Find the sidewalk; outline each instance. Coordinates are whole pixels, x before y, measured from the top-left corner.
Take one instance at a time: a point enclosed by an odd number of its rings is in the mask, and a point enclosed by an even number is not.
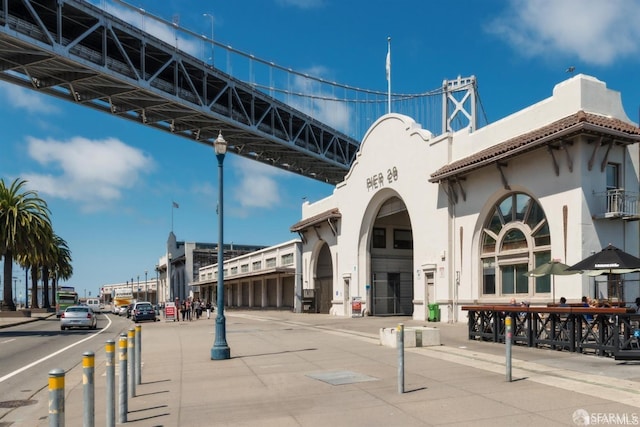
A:
[[[17,325],[36,321],[48,318],[56,314],[52,312],[40,313],[31,312],[31,317],[0,317],[0,329]]]
[[[226,311],[227,339],[233,358],[221,361],[210,361],[210,352],[214,339],[214,318],[187,322],[142,323],[142,384],[136,387],[136,397],[129,400],[128,424],[136,426],[332,426],[497,426],[530,425],[560,426],[585,425],[585,414],[592,424],[640,423],[640,375],[636,365],[593,356],[513,346],[513,382],[505,381],[504,345],[466,340],[467,325],[419,322],[405,317],[336,318],[325,315],[264,311]],[[379,345],[379,329],[396,327],[398,323],[410,326],[435,326],[441,330],[441,347],[405,348],[405,393],[398,393],[398,350]],[[82,381],[80,369],[74,369],[66,378],[66,426],[82,425]],[[96,353],[96,426],[105,425],[105,357]],[[49,395],[45,389],[38,397],[43,412],[30,425],[48,426],[46,403]]]

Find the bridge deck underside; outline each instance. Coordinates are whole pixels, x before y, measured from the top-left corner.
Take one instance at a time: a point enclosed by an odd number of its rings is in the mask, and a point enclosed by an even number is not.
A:
[[[0,79],[31,89],[112,114],[198,142],[211,145],[220,131],[224,132],[231,152],[276,167],[331,184],[342,181],[357,152],[359,143],[309,116],[226,74],[90,4],[76,0],[13,0],[0,3]]]

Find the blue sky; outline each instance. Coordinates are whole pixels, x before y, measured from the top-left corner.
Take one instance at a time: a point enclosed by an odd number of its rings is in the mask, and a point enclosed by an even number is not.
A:
[[[567,68],[597,77],[613,89],[620,91],[628,116],[637,123],[640,101],[639,55],[640,45],[640,3],[630,0],[448,1],[399,0],[395,2],[375,0],[257,0],[235,1],[169,0],[137,0],[133,5],[168,21],[178,20],[179,26],[209,37],[213,26],[214,40],[284,67],[351,86],[386,92],[385,62],[388,36],[392,37],[392,92],[419,93],[439,88],[444,79],[475,75],[486,118],[490,123],[552,95],[553,86],[569,77]],[[74,276],[66,284],[95,295],[101,285],[140,279],[155,277],[154,267],[164,252],[172,220],[172,201],[180,205],[173,212],[173,230],[180,241],[217,242],[217,173],[215,156],[208,147],[77,105],[0,83],[0,121],[3,131],[0,175],[6,182],[21,176],[49,203],[55,232],[68,242],[73,256]],[[334,187],[231,155],[225,159],[225,242],[270,245],[297,238],[288,228],[300,219],[303,198],[314,201],[330,195]],[[106,7],[160,37],[174,37],[148,18],[142,21],[116,0],[94,0],[94,4]],[[179,37],[179,46],[208,61],[207,47]],[[334,116],[319,111],[318,118],[341,127],[346,118],[332,109]],[[232,63],[216,50],[215,63],[224,70]],[[241,65],[231,64],[232,75],[242,78],[247,72]],[[18,288],[24,289],[24,274],[17,270]]]

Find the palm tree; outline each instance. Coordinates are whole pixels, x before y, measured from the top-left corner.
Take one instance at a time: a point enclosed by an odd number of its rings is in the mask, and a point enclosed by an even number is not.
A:
[[[68,280],[73,274],[71,252],[68,247],[67,242],[56,234],[53,234],[53,245],[55,249],[53,253],[55,257],[55,261],[51,268],[51,278],[52,294],[54,297],[57,288],[58,280]]]
[[[4,179],[0,179],[0,255],[4,260],[3,282],[4,286],[2,309],[15,311],[11,282],[14,256],[26,253],[32,246],[30,242],[44,231],[52,228],[49,216],[50,212],[45,201],[38,196],[37,192],[23,189],[27,181],[20,179],[15,179],[8,188],[6,185]]]
[[[35,309],[38,305],[38,279],[40,279],[42,267],[45,261],[46,254],[45,251],[48,246],[48,242],[51,238],[52,232],[50,228],[46,226],[46,229],[33,234],[30,244],[30,249],[24,253],[16,256],[17,261],[23,268],[27,268],[31,270],[31,307]]]

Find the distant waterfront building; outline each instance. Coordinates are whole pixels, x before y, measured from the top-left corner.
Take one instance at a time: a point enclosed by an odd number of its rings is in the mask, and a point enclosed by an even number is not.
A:
[[[300,312],[303,308],[302,282],[299,272],[301,268],[301,242],[296,239],[276,245],[225,259],[223,270],[225,289],[225,306],[236,307],[266,309],[286,309]],[[216,296],[218,275],[217,263],[199,268],[199,279],[194,283],[195,293],[205,301],[209,301],[215,304],[217,300]]]
[[[174,233],[170,232],[167,243],[167,253],[159,259],[157,265],[160,302],[173,301],[177,298],[181,300],[195,296],[194,291],[199,291],[191,286],[198,281],[200,268],[217,262],[218,254],[218,245],[214,243],[188,242],[178,241]],[[256,245],[240,245],[232,243],[224,245],[224,260],[248,253],[253,252],[264,248],[264,246]]]

